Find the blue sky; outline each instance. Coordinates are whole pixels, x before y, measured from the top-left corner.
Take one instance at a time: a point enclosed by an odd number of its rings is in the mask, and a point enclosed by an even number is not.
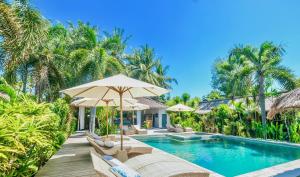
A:
[[[179,95],[184,92],[188,92],[193,96],[202,96],[208,93],[211,89],[211,71],[215,58],[226,57],[229,50],[237,44],[251,44],[257,46],[265,40],[273,41],[284,45],[287,53],[284,57],[284,64],[293,70],[298,78],[300,74],[300,1],[294,0],[182,0],[87,0],[81,1],[77,0],[32,0],[33,6],[37,7],[45,17],[55,22],[59,21],[64,23],[68,21],[76,22],[80,20],[96,25],[102,30],[109,31],[116,27],[123,28],[127,35],[133,35],[129,42],[129,48],[133,48],[147,43],[156,50],[157,55],[161,57],[163,64],[170,66],[169,74],[177,79],[179,84],[173,86],[172,95]]]

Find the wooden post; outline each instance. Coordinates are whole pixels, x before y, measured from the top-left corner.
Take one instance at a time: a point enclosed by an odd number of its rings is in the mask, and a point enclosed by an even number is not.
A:
[[[106,128],[106,136],[108,139],[108,107],[109,101],[106,101],[106,125],[107,123]]]
[[[123,92],[121,91],[119,92],[120,98],[120,124],[121,138],[121,152],[123,149],[123,107],[122,100]]]

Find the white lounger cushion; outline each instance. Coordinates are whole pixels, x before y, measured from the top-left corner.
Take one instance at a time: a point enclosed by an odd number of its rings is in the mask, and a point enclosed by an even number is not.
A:
[[[129,167],[141,174],[141,176],[161,177],[164,176],[176,176],[180,175],[185,176],[190,176],[188,175],[186,174],[192,174],[191,176],[204,177],[208,177],[209,175],[210,174],[198,168],[193,165],[181,161],[175,158],[163,155],[158,156],[150,154],[147,154],[143,155],[137,156],[126,161],[125,164]]]
[[[112,141],[105,141],[104,143],[104,147],[105,146],[109,148],[115,147],[114,146],[114,142]]]
[[[109,165],[110,163],[111,167],[110,169],[112,173],[113,172],[116,176],[121,177],[140,177],[140,174],[138,173],[134,170],[130,168],[126,165],[117,159],[112,157],[113,156],[107,156],[105,155],[101,157],[105,160]]]
[[[91,136],[96,140],[101,140],[102,138],[96,134],[94,133],[92,133]]]
[[[100,146],[102,147],[106,144],[101,140],[95,140],[95,142]]]
[[[122,166],[117,166],[111,167],[111,170],[116,176],[121,177],[141,177],[141,175],[135,171],[124,165],[120,165]]]

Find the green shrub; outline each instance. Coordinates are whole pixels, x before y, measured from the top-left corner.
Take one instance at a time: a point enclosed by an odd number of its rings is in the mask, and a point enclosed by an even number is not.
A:
[[[60,103],[52,104],[43,103],[39,104],[25,96],[21,96],[17,101],[9,103],[0,100],[0,169],[1,173],[0,176],[31,176],[37,172],[38,168],[46,162],[57,150],[64,141],[66,137],[66,133],[62,128],[62,123],[61,121],[66,119],[67,114],[65,105]]]

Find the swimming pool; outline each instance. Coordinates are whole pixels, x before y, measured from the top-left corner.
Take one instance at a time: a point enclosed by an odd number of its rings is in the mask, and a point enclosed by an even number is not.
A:
[[[262,142],[258,141],[250,141],[243,139],[238,139],[221,136],[215,136],[212,138],[201,140],[201,135],[199,139],[185,140],[180,140],[169,136],[162,135],[158,136],[139,136],[133,137],[136,139],[147,144],[187,160],[198,165],[206,168],[228,177],[234,176],[258,170],[276,165],[298,159],[300,159],[300,147],[296,147]]]

